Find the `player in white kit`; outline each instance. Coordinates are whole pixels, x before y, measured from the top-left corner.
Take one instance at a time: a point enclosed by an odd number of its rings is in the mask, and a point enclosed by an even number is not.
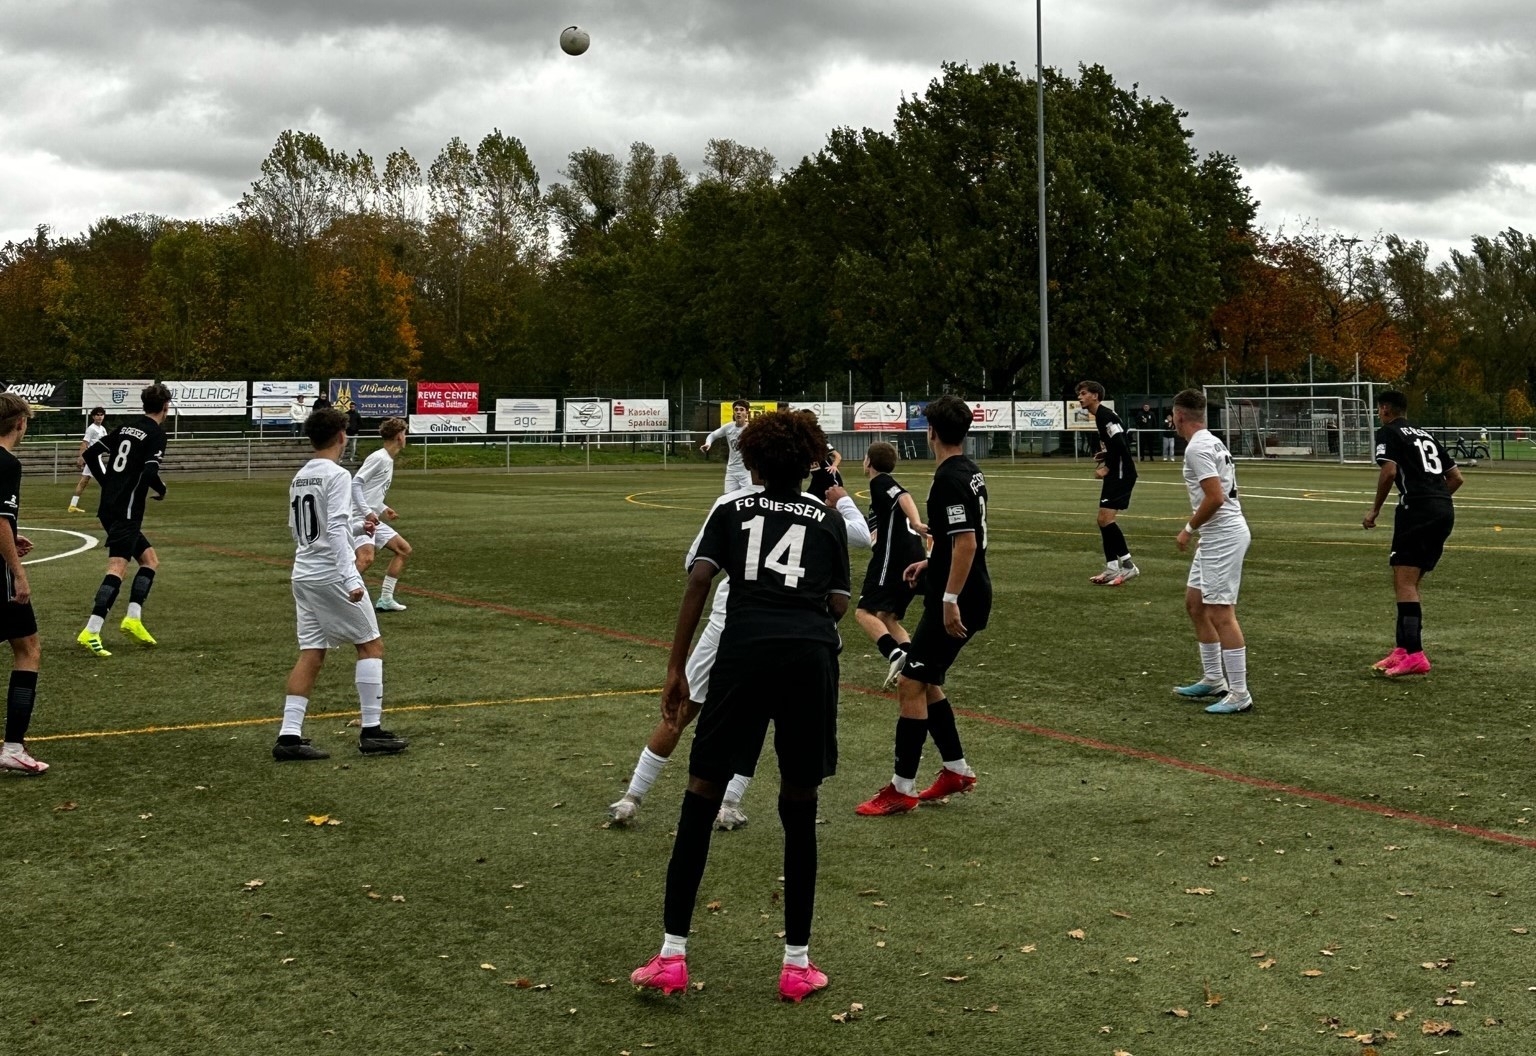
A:
[[[357,521],[355,539],[357,571],[363,574],[372,565],[379,550],[388,549],[392,554],[375,607],[376,611],[404,611],[407,607],[395,600],[394,591],[412,553],[411,544],[389,524],[399,515],[384,501],[393,478],[394,459],[407,445],[407,423],[399,418],[389,418],[380,426],[382,446],[367,457],[355,476],[362,498],[354,514]],[[361,530],[361,524],[371,513],[378,521],[371,536]]]
[[[750,419],[750,404],[744,400],[735,400],[732,405],[733,420],[708,434],[700,450],[707,453],[717,440],[726,440],[729,452],[724,481],[724,493],[728,494],[752,486],[751,476],[743,464],[738,445],[741,432]]]
[[[338,463],[345,444],[345,416],[329,408],[312,413],[303,425],[314,449],[314,457],[299,471],[290,485],[288,519],[296,549],[291,579],[296,608],[299,657],[288,678],[282,724],[272,755],[277,762],[324,759],[329,755],[302,737],[302,727],[310,695],[329,648],[352,644],[356,649],[355,683],[361,710],[360,751],[366,754],[393,754],[404,750],[409,743],[382,728],[383,646],[373,609],[367,604],[367,590],[353,560],[352,521],[354,503],[362,500],[350,475]],[[369,516],[367,528],[377,519]]]
[[[1193,684],[1174,688],[1176,694],[1187,699],[1215,699],[1205,710],[1216,715],[1249,711],[1253,703],[1247,684],[1246,643],[1235,612],[1240,590],[1243,561],[1252,538],[1239,501],[1233,458],[1224,444],[1206,428],[1206,399],[1201,391],[1188,389],[1175,396],[1173,414],[1176,432],[1188,442],[1182,469],[1193,513],[1176,540],[1182,552],[1197,531],[1200,537],[1187,582],[1186,607],[1195,627],[1202,664],[1202,677]]]
[[[93,478],[85,463],[85,452],[94,444],[109,434],[104,424],[106,410],[99,406],[92,409],[89,415],[89,423],[85,431],[77,457],[77,464],[80,468],[80,476],[66,512],[77,513],[87,512],[80,505],[80,501],[88,485]]]

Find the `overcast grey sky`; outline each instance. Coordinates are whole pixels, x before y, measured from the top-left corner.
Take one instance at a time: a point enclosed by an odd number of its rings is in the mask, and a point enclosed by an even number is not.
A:
[[[474,143],[495,126],[525,141],[548,185],[571,152],[589,145],[620,154],[640,139],[696,168],[709,137],[769,148],[786,167],[818,148],[837,125],[888,129],[901,94],[921,92],[943,61],[1034,63],[1034,8],[1025,0],[533,0],[0,0],[0,240],[26,238],[40,222],[72,235],[102,216],[147,211],[186,219],[218,215],[237,200],[282,129],[314,130],[334,149],[384,155],[404,145],[425,168],[451,135]],[[1368,235],[1380,229],[1429,242],[1438,252],[1508,227],[1536,229],[1536,1],[1519,0],[1044,0],[1046,63],[1068,71],[1091,61],[1188,111],[1197,149],[1236,155],[1270,228],[1313,220],[1326,230]],[[558,51],[558,32],[573,22],[591,32],[592,50],[578,59]]]

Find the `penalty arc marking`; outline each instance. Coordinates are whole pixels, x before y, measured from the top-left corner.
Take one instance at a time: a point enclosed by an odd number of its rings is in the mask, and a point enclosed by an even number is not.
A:
[[[29,533],[47,532],[71,536],[83,541],[80,546],[66,552],[45,557],[25,559],[22,565],[31,565],[73,557],[93,549],[100,545],[100,541],[95,537],[87,533],[63,529],[47,528],[19,527],[18,533]]]

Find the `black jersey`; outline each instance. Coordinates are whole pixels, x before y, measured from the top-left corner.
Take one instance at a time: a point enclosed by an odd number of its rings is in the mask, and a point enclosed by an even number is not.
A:
[[[838,633],[826,599],[832,594],[852,595],[846,527],[839,513],[798,492],[766,493],[734,494],[718,500],[701,534],[695,559],[708,561],[728,574],[729,589],[722,643],[768,639],[801,639],[838,644]]]
[[[900,497],[909,493],[890,474],[880,473],[870,480],[871,508],[868,523],[875,537],[869,567],[875,574],[875,583],[881,587],[898,583],[908,566],[925,558],[923,538],[912,528],[900,503]]]
[[[943,461],[936,471],[927,501],[928,523],[933,542],[926,574],[925,608],[940,612],[952,562],[954,535],[974,532],[977,546],[970,572],[959,594],[959,604],[963,621],[969,630],[977,631],[985,627],[990,613],[992,590],[986,562],[987,540],[987,488],[984,476],[973,461],[964,455],[955,455]]]
[[[1444,448],[1429,432],[1413,426],[1406,418],[1398,418],[1379,428],[1376,433],[1375,460],[1378,464],[1390,461],[1396,465],[1396,483],[1402,507],[1416,506],[1447,505],[1452,504],[1451,493],[1445,478],[1446,473],[1457,465]]]
[[[1112,409],[1101,403],[1095,413],[1100,448],[1104,453],[1103,463],[1107,468],[1106,482],[1133,483],[1137,478],[1137,470],[1121,419]]]
[[[89,448],[85,454],[86,463],[98,477],[102,492],[98,515],[104,523],[118,521],[141,522],[148,490],[153,489],[162,496],[166,490],[158,474],[165,449],[165,435],[160,425],[147,416],[141,416],[122,425]]]
[[[843,480],[835,464],[836,451],[830,441],[827,445],[827,454],[812,467],[807,492],[823,502],[830,487],[844,487]]]
[[[0,531],[9,531],[13,544],[18,534],[22,469],[20,461],[8,450],[0,447]],[[14,592],[11,568],[7,565],[0,569],[0,603],[8,604],[13,600]]]

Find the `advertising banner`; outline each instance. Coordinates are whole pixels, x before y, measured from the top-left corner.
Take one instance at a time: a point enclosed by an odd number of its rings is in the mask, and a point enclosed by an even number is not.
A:
[[[479,410],[479,382],[420,382],[417,386],[416,408],[417,414],[477,414]]]
[[[1015,428],[1020,431],[1061,431],[1065,429],[1066,415],[1064,402],[1059,401],[1019,401],[1014,404]]]
[[[1096,431],[1097,427],[1094,415],[1084,408],[1078,400],[1066,401],[1066,416],[1069,430],[1076,431]],[[1114,401],[1104,400],[1102,405],[1114,410]]]
[[[67,406],[66,382],[49,380],[37,382],[17,381],[0,381],[0,392],[10,393],[22,397],[35,409],[57,409]]]
[[[166,381],[165,385],[170,389],[172,396],[171,410],[173,414],[184,417],[242,415],[247,411],[249,386],[247,382]]]
[[[334,408],[344,413],[354,406],[364,418],[404,417],[409,413],[408,382],[403,379],[345,379],[331,378],[329,382],[328,395]]]
[[[564,403],[564,433],[603,433],[611,430],[611,406],[608,401],[599,399],[579,400],[566,399]]]
[[[829,433],[843,430],[843,404],[839,402],[790,402],[788,406],[790,410],[808,410],[814,413],[822,430]]]
[[[409,434],[421,435],[487,434],[487,416],[479,414],[453,415],[438,415],[414,414],[408,418]]]
[[[267,381],[251,382],[251,415],[254,420],[268,424],[287,424],[291,422],[290,410],[294,397],[303,395],[307,405],[311,406],[320,393],[320,383],[316,381]]]
[[[1013,427],[1012,403],[1007,401],[972,401],[968,404],[972,410],[972,432],[984,432],[1011,431]]]
[[[664,432],[670,428],[670,402],[664,399],[640,399],[622,400],[616,399],[611,402],[611,429],[616,432]]]
[[[909,401],[906,405],[907,424],[906,428],[911,431],[925,432],[928,425],[925,412],[928,401]]]
[[[501,433],[514,432],[553,433],[557,431],[557,401],[553,399],[497,399],[495,406],[495,431]]]
[[[855,402],[854,407],[854,430],[859,431],[905,431],[908,425],[907,408],[905,404],[898,402]]]
[[[103,406],[109,415],[121,414],[126,411],[137,413],[142,411],[140,396],[143,389],[152,384],[154,379],[143,378],[139,379],[87,379],[82,383],[82,416],[93,406]]]
[[[762,414],[779,410],[779,404],[775,401],[748,401],[750,405],[749,417],[754,418]],[[732,401],[723,401],[720,405],[720,419],[719,424],[724,425],[733,422]]]

